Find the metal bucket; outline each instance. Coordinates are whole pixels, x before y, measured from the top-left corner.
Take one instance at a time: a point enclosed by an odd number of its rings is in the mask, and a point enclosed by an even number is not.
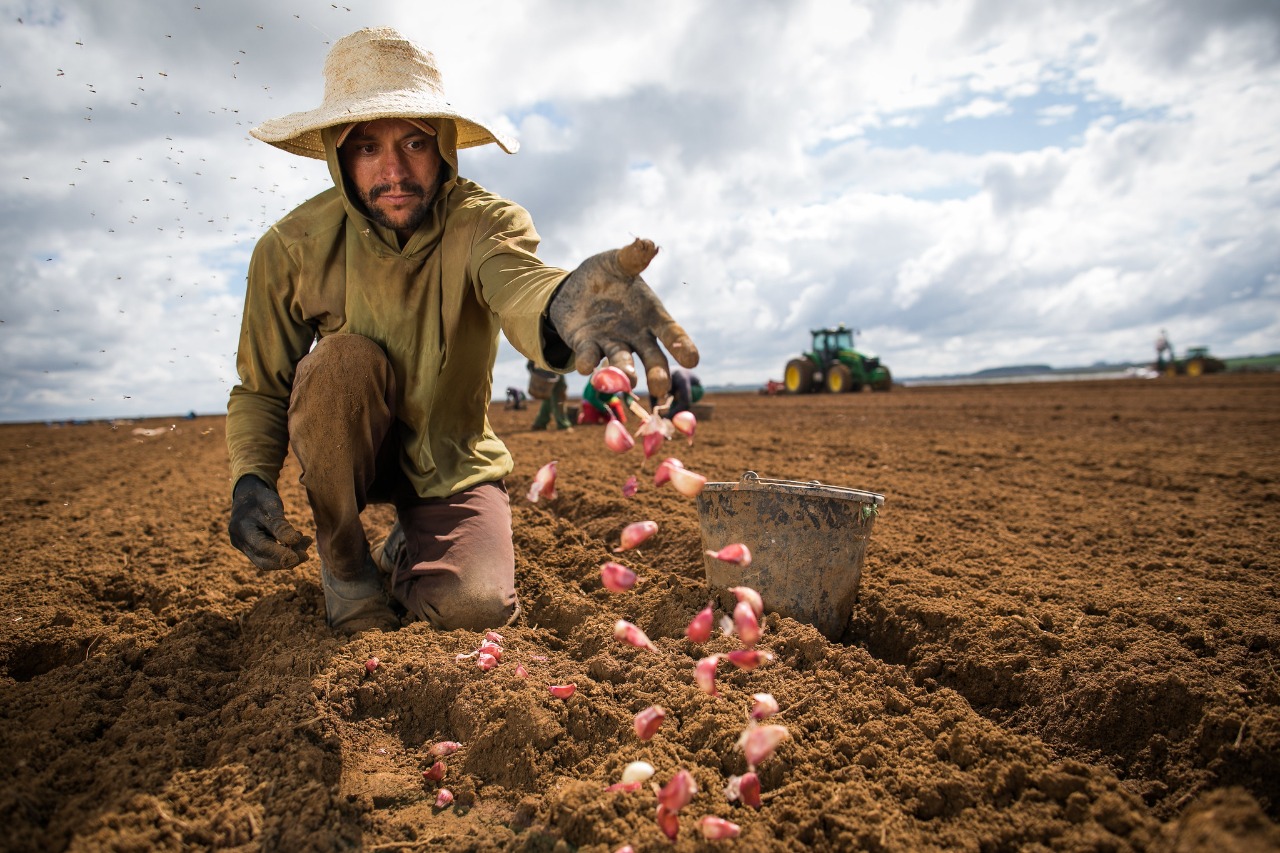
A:
[[[735,586],[748,586],[760,593],[766,609],[815,626],[828,639],[837,640],[847,627],[858,590],[866,548],[884,495],[820,483],[765,479],[748,470],[738,483],[707,483],[696,501],[704,550],[716,551],[732,543],[744,543],[752,553],[751,565],[744,567],[703,555],[708,584],[716,594]]]

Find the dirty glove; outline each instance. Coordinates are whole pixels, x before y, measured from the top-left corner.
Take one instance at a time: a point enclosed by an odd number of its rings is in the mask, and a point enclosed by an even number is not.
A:
[[[231,543],[261,569],[271,570],[291,568],[307,560],[311,538],[300,534],[285,518],[283,504],[276,491],[256,476],[247,475],[240,478],[234,489],[229,528]]]
[[[652,241],[639,239],[620,250],[610,250],[588,258],[564,280],[550,304],[550,320],[556,331],[574,353],[576,370],[583,375],[590,374],[604,358],[629,375],[633,389],[638,381],[631,353],[637,352],[646,371],[649,394],[661,400],[668,393],[670,382],[668,361],[658,343],[663,343],[681,365],[692,369],[700,360],[697,348],[682,327],[675,322],[640,275],[659,250]]]

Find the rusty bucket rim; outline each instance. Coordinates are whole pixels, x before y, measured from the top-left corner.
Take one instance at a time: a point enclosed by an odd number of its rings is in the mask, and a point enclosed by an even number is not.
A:
[[[706,482],[704,490],[716,491],[766,489],[810,497],[820,496],[834,499],[858,501],[864,503],[871,503],[878,507],[884,505],[884,495],[877,493],[845,487],[826,484],[816,480],[803,481],[763,478],[753,471],[746,471],[738,482]]]

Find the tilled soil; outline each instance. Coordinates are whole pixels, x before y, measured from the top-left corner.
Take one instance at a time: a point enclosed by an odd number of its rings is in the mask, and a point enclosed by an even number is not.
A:
[[[683,630],[708,600],[696,501],[651,483],[656,460],[609,452],[598,427],[530,433],[533,411],[494,408],[490,417],[518,460],[510,480],[523,617],[504,633],[502,663],[486,673],[467,657],[482,637],[409,623],[395,633],[336,634],[325,626],[317,560],[275,575],[259,572],[225,541],[229,489],[222,417],[0,429],[6,569],[0,576],[0,809],[5,850],[595,850],[727,847],[756,850],[1274,850],[1280,847],[1280,600],[1280,375],[1265,374],[1153,380],[898,388],[888,394],[794,397],[712,394],[692,447],[675,440],[659,451],[718,482],[759,476],[853,487],[886,495],[867,550],[858,603],[837,642],[792,619],[768,613],[760,646],[775,658],[752,672],[720,664],[715,697],[694,685],[695,662],[740,646],[731,635],[691,644]],[[790,737],[758,766],[764,801],[759,811],[725,799],[725,780],[748,769],[737,743],[755,692],[775,695]],[[654,791],[606,792],[631,760],[649,761],[664,784],[679,767],[692,772],[700,792],[681,812],[675,844],[657,829]],[[292,459],[280,485],[294,521],[309,532],[310,520]],[[599,566],[614,558],[642,576],[632,592],[603,590]],[[613,553],[625,523],[652,518],[660,531],[635,551]],[[554,458],[560,467],[554,500],[525,498],[536,469]],[[459,741],[442,783],[423,781],[434,742]],[[738,841],[703,841],[697,821],[711,814],[741,825]],[[633,715],[655,703],[668,715],[651,741],[637,739]],[[619,618],[640,626],[657,650],[636,649],[612,638]],[[392,524],[389,508],[366,512],[374,540]],[[576,683],[569,700],[552,697],[548,685]],[[634,472],[641,490],[627,499],[620,486]],[[434,807],[441,786],[455,794],[451,806]]]

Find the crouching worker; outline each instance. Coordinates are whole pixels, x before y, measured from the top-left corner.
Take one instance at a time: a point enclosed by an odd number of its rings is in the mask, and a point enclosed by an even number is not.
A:
[[[391,29],[365,29],[336,41],[325,62],[325,101],[317,108],[264,123],[252,135],[290,153],[326,160],[334,185],[293,210],[259,238],[250,263],[237,359],[239,379],[228,400],[227,435],[233,490],[229,529],[231,542],[263,570],[289,569],[307,560],[310,541],[288,519],[276,485],[288,448],[293,447],[312,514],[328,625],[341,630],[392,629],[400,625],[399,610],[444,629],[500,627],[518,613],[510,507],[504,479],[513,469],[513,459],[486,419],[500,332],[540,369],[588,374],[606,354],[636,382],[632,352],[639,354],[651,388],[669,386],[668,362],[659,341],[683,364],[697,364],[697,349],[639,275],[658,249],[646,240],[589,257],[572,272],[544,265],[535,254],[540,239],[526,210],[459,175],[458,149],[492,142],[513,153],[518,144],[450,104],[431,54]],[[372,550],[359,514],[373,502],[394,504],[397,521],[386,541]]]

